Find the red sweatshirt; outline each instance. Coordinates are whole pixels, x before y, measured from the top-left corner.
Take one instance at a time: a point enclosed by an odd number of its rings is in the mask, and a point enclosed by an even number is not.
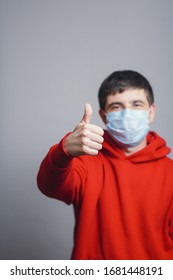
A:
[[[41,191],[46,195],[74,205],[76,225],[75,224],[74,245],[72,255],[72,259],[114,259],[118,260],[165,259],[173,259],[173,161],[166,155],[171,151],[166,145],[165,141],[154,132],[150,132],[147,137],[148,145],[141,150],[127,157],[115,144],[105,130],[103,148],[96,157],[87,155],[76,157],[72,157],[67,154],[63,147],[64,138],[59,144],[52,147],[42,163],[38,175],[38,185]],[[56,150],[58,164],[53,162],[52,157]]]

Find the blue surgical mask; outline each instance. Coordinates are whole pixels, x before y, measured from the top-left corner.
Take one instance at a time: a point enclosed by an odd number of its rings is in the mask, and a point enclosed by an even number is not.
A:
[[[115,111],[106,114],[107,124],[106,124],[108,132],[119,142],[123,144],[127,147],[132,147],[136,146],[141,143],[144,138],[145,138],[149,131],[149,111],[139,110],[123,109],[125,110]]]

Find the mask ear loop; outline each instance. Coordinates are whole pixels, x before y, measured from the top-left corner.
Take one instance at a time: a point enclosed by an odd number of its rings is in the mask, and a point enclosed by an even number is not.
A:
[[[150,128],[150,124],[151,126],[150,119],[151,105],[150,107],[147,112],[148,112],[148,120],[149,130]]]

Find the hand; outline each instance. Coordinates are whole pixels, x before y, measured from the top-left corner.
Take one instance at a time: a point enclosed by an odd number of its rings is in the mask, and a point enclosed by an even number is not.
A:
[[[65,150],[71,155],[73,156],[88,155],[97,155],[98,151],[102,149],[102,144],[104,140],[102,136],[103,136],[104,132],[102,128],[92,124],[90,124],[90,122],[92,115],[92,108],[90,104],[86,104],[85,106],[83,118],[82,119],[71,134],[66,138],[64,145]]]

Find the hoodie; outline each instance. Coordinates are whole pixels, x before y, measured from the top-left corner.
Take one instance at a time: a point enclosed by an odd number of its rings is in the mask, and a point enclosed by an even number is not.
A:
[[[64,149],[64,141],[67,136],[62,139],[60,143],[55,145],[51,148],[41,164],[37,179],[39,189],[47,196],[63,201],[68,204],[73,204],[75,216],[74,243],[71,259],[124,260],[173,260],[173,161],[167,156],[171,150],[166,146],[166,142],[160,136],[154,132],[149,132],[147,139],[147,146],[139,151],[128,156],[120,149],[116,145],[106,130],[104,136],[104,141],[102,150],[95,156],[88,155],[76,157],[69,156]],[[57,159],[56,164],[52,161],[52,156],[56,152]]]

